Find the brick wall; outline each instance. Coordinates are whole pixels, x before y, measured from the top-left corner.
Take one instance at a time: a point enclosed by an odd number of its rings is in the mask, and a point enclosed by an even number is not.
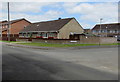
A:
[[[101,43],[105,44],[108,43],[117,43],[117,38],[113,37],[101,37],[100,39]]]
[[[93,44],[99,44],[100,39],[98,38],[100,37],[94,37],[90,36],[92,37],[88,36],[90,37],[86,36],[80,36],[80,43],[84,43]]]
[[[69,35],[72,33],[75,33],[80,34],[84,32],[83,28],[82,30],[82,25],[81,27],[75,19],[72,19],[72,20],[67,23],[67,24],[63,26],[64,27],[60,29],[58,34],[58,38],[61,39],[69,39]]]
[[[24,20],[21,20],[21,21],[14,23],[10,25],[10,29],[9,30],[11,34],[19,34],[20,31],[24,29],[24,27],[29,25],[30,23]],[[3,31],[5,32],[2,32],[2,34],[7,34],[7,31]]]
[[[25,20],[20,20],[22,21],[19,21],[10,25],[9,31],[11,35],[9,36],[11,36],[10,39],[12,41],[16,41],[16,40],[19,36],[18,35],[20,31],[24,29],[24,27],[29,25],[30,23]],[[2,32],[3,36],[2,34],[2,40],[8,40],[7,33],[7,31]]]
[[[24,29],[24,27],[29,25],[30,23],[24,20],[23,20],[21,21],[20,21],[11,25],[11,29],[10,30],[11,34],[19,34],[20,31]]]
[[[51,43],[64,44],[74,44],[72,43],[77,44],[97,44],[101,43],[99,44],[113,43],[117,43],[117,39],[112,37],[100,37],[102,38],[98,37],[87,37],[84,36],[80,37],[80,40],[76,39],[77,40],[74,40],[70,39],[72,40],[68,39],[34,39],[36,38],[31,39],[31,40],[27,38],[21,38],[16,40],[19,41],[29,41],[36,42],[39,43],[37,42],[46,43]]]

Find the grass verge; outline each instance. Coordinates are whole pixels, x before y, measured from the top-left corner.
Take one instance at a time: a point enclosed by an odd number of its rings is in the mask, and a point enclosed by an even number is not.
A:
[[[6,41],[0,40],[0,42],[6,42],[15,43],[19,41]]]
[[[84,46],[96,46],[100,44],[56,44],[44,43],[16,43],[18,44],[25,45],[34,46],[47,47],[71,47]],[[105,46],[103,45],[120,45],[120,43],[114,43],[112,44],[101,44],[101,45]]]

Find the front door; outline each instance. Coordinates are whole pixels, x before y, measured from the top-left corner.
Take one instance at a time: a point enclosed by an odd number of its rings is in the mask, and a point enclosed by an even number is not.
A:
[[[43,33],[43,38],[48,38],[48,33]]]

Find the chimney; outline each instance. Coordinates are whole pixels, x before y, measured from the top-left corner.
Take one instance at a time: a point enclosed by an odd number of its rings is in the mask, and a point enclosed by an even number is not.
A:
[[[58,18],[58,20],[61,20],[61,18]]]

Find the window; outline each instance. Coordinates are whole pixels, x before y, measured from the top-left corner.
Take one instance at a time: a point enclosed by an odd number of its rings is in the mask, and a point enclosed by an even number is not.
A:
[[[39,36],[37,37],[42,36],[42,33],[38,33],[37,36]]]
[[[53,34],[52,33],[48,33],[49,37],[53,37]]]
[[[98,31],[94,30],[93,29],[93,33],[96,33]]]
[[[56,33],[48,33],[49,37],[57,37]]]
[[[103,30],[103,33],[106,33],[106,30]]]
[[[100,30],[96,30],[96,33],[100,32],[98,31]]]
[[[24,25],[24,28],[26,28],[26,25]]]
[[[117,30],[117,33],[120,33],[120,30]]]
[[[114,31],[110,30],[110,34],[111,33]]]
[[[115,33],[115,30],[113,30],[113,33]]]
[[[115,29],[115,33],[118,33],[117,29],[116,31]]]
[[[102,31],[98,30],[99,33],[102,33],[100,32]]]
[[[27,33],[27,37],[30,37],[31,35],[31,33]]]
[[[107,33],[110,33],[110,30],[107,30]]]
[[[102,33],[105,33],[105,30],[101,30]]]

